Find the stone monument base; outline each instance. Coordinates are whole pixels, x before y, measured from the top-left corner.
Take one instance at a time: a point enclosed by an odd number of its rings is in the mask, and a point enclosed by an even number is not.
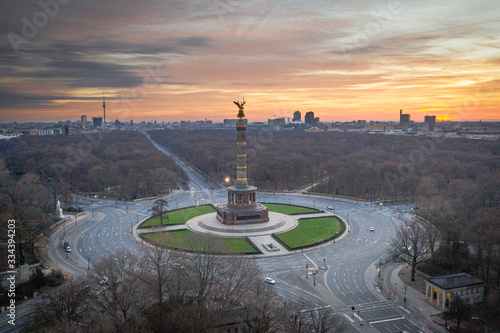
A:
[[[216,206],[217,214],[217,218],[221,223],[229,225],[239,225],[259,223],[269,222],[268,208],[260,203],[256,203],[249,207],[232,207],[227,204],[220,204]]]

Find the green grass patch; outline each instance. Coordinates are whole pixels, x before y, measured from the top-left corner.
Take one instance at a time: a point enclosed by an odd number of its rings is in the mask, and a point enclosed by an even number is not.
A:
[[[320,210],[301,206],[291,205],[274,204],[270,203],[265,203],[267,204],[263,204],[272,212],[274,212],[289,215],[316,213],[321,212]]]
[[[201,205],[203,206],[185,208],[183,209],[174,210],[168,213],[169,220],[165,219],[163,222],[164,226],[169,225],[176,225],[185,224],[189,220],[194,217],[205,214],[215,212],[215,208],[211,205]],[[160,226],[160,217],[154,217],[147,220],[140,225],[139,228],[148,228],[154,226]]]
[[[192,250],[192,242],[197,240],[196,238],[196,234],[189,230],[180,230],[178,231],[160,233],[150,233],[141,235],[141,237],[155,244],[168,247],[186,250]],[[230,238],[207,236],[202,236],[209,241],[213,240],[213,242],[221,244],[221,246],[215,246],[215,252],[222,253],[260,253],[260,251],[253,246],[245,237],[237,238]]]
[[[320,218],[315,218],[299,219],[297,227],[284,233],[278,234],[276,236],[282,243],[290,249],[295,249],[303,246],[306,247],[315,244],[313,243],[319,244],[331,238],[335,235],[335,232],[341,233],[345,227],[343,223],[337,217],[324,217]]]

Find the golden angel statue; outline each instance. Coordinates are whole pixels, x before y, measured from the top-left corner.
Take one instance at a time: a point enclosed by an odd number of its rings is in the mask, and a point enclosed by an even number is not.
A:
[[[246,103],[243,97],[243,102],[241,103],[238,101],[233,101],[233,103],[237,105],[239,107],[239,111],[237,117],[240,118],[240,119],[245,117],[244,112],[244,104]]]

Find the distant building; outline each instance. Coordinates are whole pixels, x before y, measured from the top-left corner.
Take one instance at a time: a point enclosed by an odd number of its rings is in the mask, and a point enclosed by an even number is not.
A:
[[[295,111],[293,115],[293,120],[291,121],[301,121],[301,112],[297,110],[298,111]]]
[[[239,119],[224,119],[223,122],[224,126],[235,126],[238,120]],[[247,124],[249,119],[245,118],[243,120],[245,124]]]
[[[87,117],[86,115],[82,115],[81,118],[82,127],[83,129],[86,125],[87,121]]]
[[[433,131],[435,130],[436,116],[425,116],[425,124],[428,131]]]
[[[358,119],[357,124],[361,126],[365,126],[367,122],[365,121],[367,120],[359,120]]]
[[[284,126],[286,122],[285,119],[286,118],[280,117],[276,118],[274,118],[268,119],[268,125],[271,126],[275,126],[277,127]]]
[[[315,117],[314,120],[314,124],[315,126],[319,125],[320,121],[320,118],[319,117]]]
[[[43,130],[39,130],[39,134],[37,134],[41,136],[50,135],[54,135],[54,130],[52,129],[41,129]]]
[[[425,279],[425,300],[443,311],[446,311],[450,304],[453,297],[458,296],[462,299],[464,303],[470,305],[482,302],[483,299],[485,283],[480,279],[465,273],[459,273],[457,274],[453,274],[429,278]]]
[[[21,130],[21,133],[26,136],[34,136],[39,135],[39,131],[35,129],[31,130]]]
[[[310,111],[305,114],[305,118],[304,121],[308,124],[312,126],[314,125],[314,121],[315,117],[314,116],[314,112]]]
[[[400,125],[402,130],[406,132],[409,130],[410,118],[410,114],[403,114],[401,108],[400,113]]]
[[[103,125],[103,118],[101,117],[92,117],[93,126],[96,127],[102,127]]]
[[[323,130],[319,129],[319,128],[315,126],[304,130],[305,132],[309,132],[316,133],[323,132]]]

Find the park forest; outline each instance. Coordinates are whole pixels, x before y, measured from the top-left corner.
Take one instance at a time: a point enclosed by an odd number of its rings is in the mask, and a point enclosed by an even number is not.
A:
[[[31,137],[22,137],[10,140],[0,140],[0,217],[2,221],[16,219],[16,236],[22,252],[17,256],[18,260],[30,259],[35,238],[55,222],[56,199],[60,199],[62,208],[66,210],[76,209],[76,202],[72,201],[72,193],[119,199],[132,199],[166,194],[182,185],[186,180],[187,175],[172,159],[158,151],[144,135],[137,132],[115,132],[86,135]],[[7,235],[6,224],[2,222],[0,229],[3,235]],[[1,247],[0,254],[2,258],[6,258],[5,247]],[[5,268],[6,260],[0,264],[0,269]]]
[[[500,145],[498,141],[490,141],[462,139],[335,133],[319,133],[255,131],[247,130],[248,181],[262,190],[272,191],[295,190],[326,195],[344,196],[375,203],[386,202],[414,202],[415,212],[437,230],[439,235],[435,242],[440,246],[418,267],[429,274],[436,275],[466,272],[487,281],[486,299],[484,309],[488,317],[500,315],[500,157]],[[235,142],[236,134],[234,130],[208,131],[153,131],[149,134],[156,141],[187,160],[211,177],[222,182],[227,176],[234,180],[236,148]]]
[[[340,196],[377,203],[404,202],[414,203],[415,212],[438,231],[437,248],[418,268],[432,275],[465,272],[483,279],[487,284],[482,309],[484,317],[497,319],[500,314],[500,208],[500,146],[498,141],[337,133],[307,133],[291,131],[256,131],[249,129],[247,134],[248,181],[262,190],[278,192],[286,190]],[[15,217],[17,223],[17,236],[24,249],[29,249],[36,237],[54,222],[55,200],[68,201],[72,193],[130,199],[168,193],[173,189],[184,186],[187,179],[185,172],[170,158],[158,151],[144,134],[128,131],[87,135],[40,137],[24,137],[0,142],[0,214],[3,222]],[[151,138],[186,160],[216,182],[223,183],[227,176],[234,180],[236,165],[236,130],[207,131],[149,131]]]

